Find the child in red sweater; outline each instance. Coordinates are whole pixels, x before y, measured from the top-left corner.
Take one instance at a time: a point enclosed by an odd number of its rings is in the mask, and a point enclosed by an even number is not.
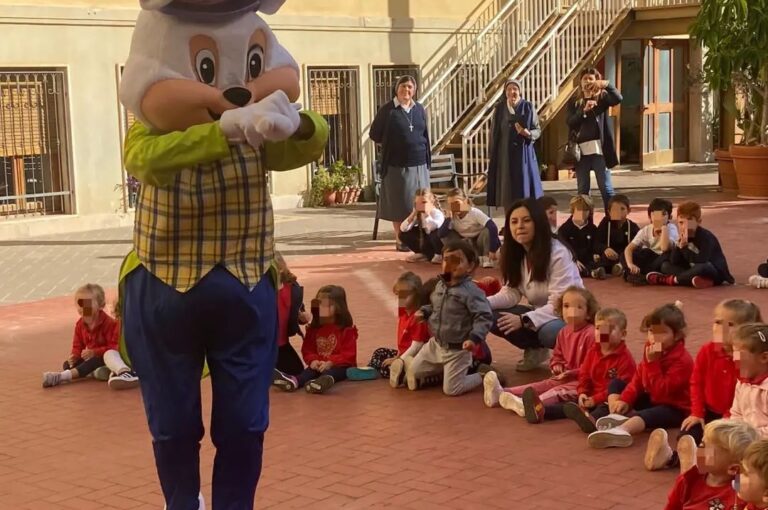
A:
[[[738,508],[738,497],[732,485],[734,478],[738,474],[740,464],[748,447],[759,438],[757,431],[748,424],[732,420],[719,419],[708,423],[704,429],[703,436],[705,454],[698,458],[698,467],[695,462],[690,469],[679,475],[669,495],[665,510],[707,510],[720,509],[724,510]]]
[[[305,310],[303,303],[303,287],[298,284],[297,278],[290,270],[281,254],[275,251],[275,258],[279,271],[280,287],[278,291],[278,354],[276,368],[284,374],[298,376],[304,369],[303,362],[291,344],[290,338],[297,335],[303,337],[301,326],[309,323],[312,317],[310,313]]]
[[[484,378],[484,402],[489,408],[498,405],[523,417],[530,423],[540,423],[545,419],[562,419],[566,417],[563,411],[564,402],[577,401],[577,391],[579,370],[595,339],[594,320],[598,307],[597,302],[591,292],[583,288],[572,286],[564,291],[558,301],[557,311],[567,321],[567,325],[559,332],[550,362],[552,377],[530,384],[508,388],[502,388],[495,371],[490,371]]]
[[[103,288],[95,284],[87,284],[78,289],[75,295],[75,302],[80,319],[76,322],[70,355],[63,365],[63,370],[59,372],[44,372],[42,386],[46,388],[73,381],[93,374],[95,378],[106,381],[110,375],[110,370],[105,367],[104,356],[107,351],[117,351],[118,347],[119,326],[117,321],[108,315],[104,310],[106,302]]]
[[[703,427],[706,423],[728,416],[733,401],[738,373],[733,357],[733,331],[742,324],[762,321],[759,308],[751,302],[739,299],[731,299],[719,303],[715,309],[713,325],[713,340],[703,345],[696,357],[690,385],[691,405],[691,414],[682,423],[677,443],[677,450],[673,452],[668,443],[668,435],[665,429],[661,428],[654,430],[649,439],[645,457],[645,465],[648,470],[656,470],[679,465],[682,473],[686,472],[695,461],[696,449],[703,439]]]
[[[403,358],[414,356],[429,339],[430,335],[428,325],[417,318],[416,313],[422,305],[428,302],[428,296],[424,296],[424,288],[421,278],[412,272],[408,271],[400,275],[393,288],[393,292],[398,298],[397,349],[382,347],[374,351],[368,366],[378,371],[381,376],[390,380],[390,385],[395,389],[403,384],[404,371],[404,363]]]
[[[740,472],[737,476],[734,485],[738,496],[743,506],[737,506],[738,510],[763,510],[768,508],[768,438],[752,443],[746,450],[740,468]]]
[[[565,403],[562,410],[566,417],[576,422],[584,433],[590,433],[596,430],[595,423],[597,419],[609,414],[607,399],[611,382],[617,381],[621,384],[629,383],[636,371],[636,363],[625,342],[627,331],[627,318],[623,312],[615,308],[605,308],[598,311],[595,318],[595,340],[580,368],[577,389],[578,401]]]
[[[633,436],[647,429],[679,427],[690,411],[690,399],[689,386],[693,368],[693,359],[686,350],[684,341],[686,324],[681,305],[677,303],[664,305],[656,309],[643,320],[643,329],[647,334],[643,360],[639,365],[630,383],[626,386],[614,380],[610,385],[608,401],[610,414],[597,420],[596,424],[597,430],[588,436],[588,444],[594,448],[627,447],[633,443]]]
[[[356,359],[358,332],[348,308],[346,293],[342,287],[334,285],[321,287],[312,303],[312,320],[307,328],[302,348],[302,355],[308,367],[296,377],[274,369],[273,385],[285,391],[291,392],[304,386],[308,393],[324,393],[337,382],[345,380],[347,369],[356,366]]]

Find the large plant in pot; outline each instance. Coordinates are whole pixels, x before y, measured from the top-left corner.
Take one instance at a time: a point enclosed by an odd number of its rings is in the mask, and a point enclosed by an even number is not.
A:
[[[689,32],[706,47],[703,70],[704,79],[715,90],[735,89],[737,96],[737,118],[743,131],[742,143],[730,145],[730,154],[733,158],[740,198],[768,198],[768,0],[702,0],[700,11]]]

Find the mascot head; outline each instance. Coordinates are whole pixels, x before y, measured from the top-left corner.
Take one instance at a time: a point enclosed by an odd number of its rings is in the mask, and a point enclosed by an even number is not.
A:
[[[217,121],[224,111],[257,102],[277,90],[283,90],[292,102],[299,98],[300,75],[297,63],[279,42],[267,24],[255,12],[276,13],[285,0],[141,0],[142,10],[137,20],[130,51],[121,80],[120,98],[123,105],[143,123],[158,132],[180,131],[194,125]]]

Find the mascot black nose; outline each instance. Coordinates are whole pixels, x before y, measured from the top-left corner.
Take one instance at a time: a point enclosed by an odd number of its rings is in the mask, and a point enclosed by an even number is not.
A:
[[[240,87],[233,87],[228,89],[223,92],[224,97],[231,103],[241,107],[246,105],[251,100],[252,94],[248,89]]]

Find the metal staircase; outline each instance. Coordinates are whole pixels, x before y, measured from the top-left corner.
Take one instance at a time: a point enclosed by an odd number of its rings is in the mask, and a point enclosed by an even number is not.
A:
[[[513,76],[522,82],[523,95],[537,107],[543,127],[555,116],[575,90],[577,72],[586,65],[595,63],[631,23],[632,9],[699,5],[700,0],[508,0],[464,48],[444,71],[431,81],[420,100],[427,110],[433,153],[453,152],[457,155],[458,171],[463,174],[478,175],[487,170],[490,129],[493,107],[503,94],[503,85],[507,77]],[[473,183],[465,179],[464,187]]]

